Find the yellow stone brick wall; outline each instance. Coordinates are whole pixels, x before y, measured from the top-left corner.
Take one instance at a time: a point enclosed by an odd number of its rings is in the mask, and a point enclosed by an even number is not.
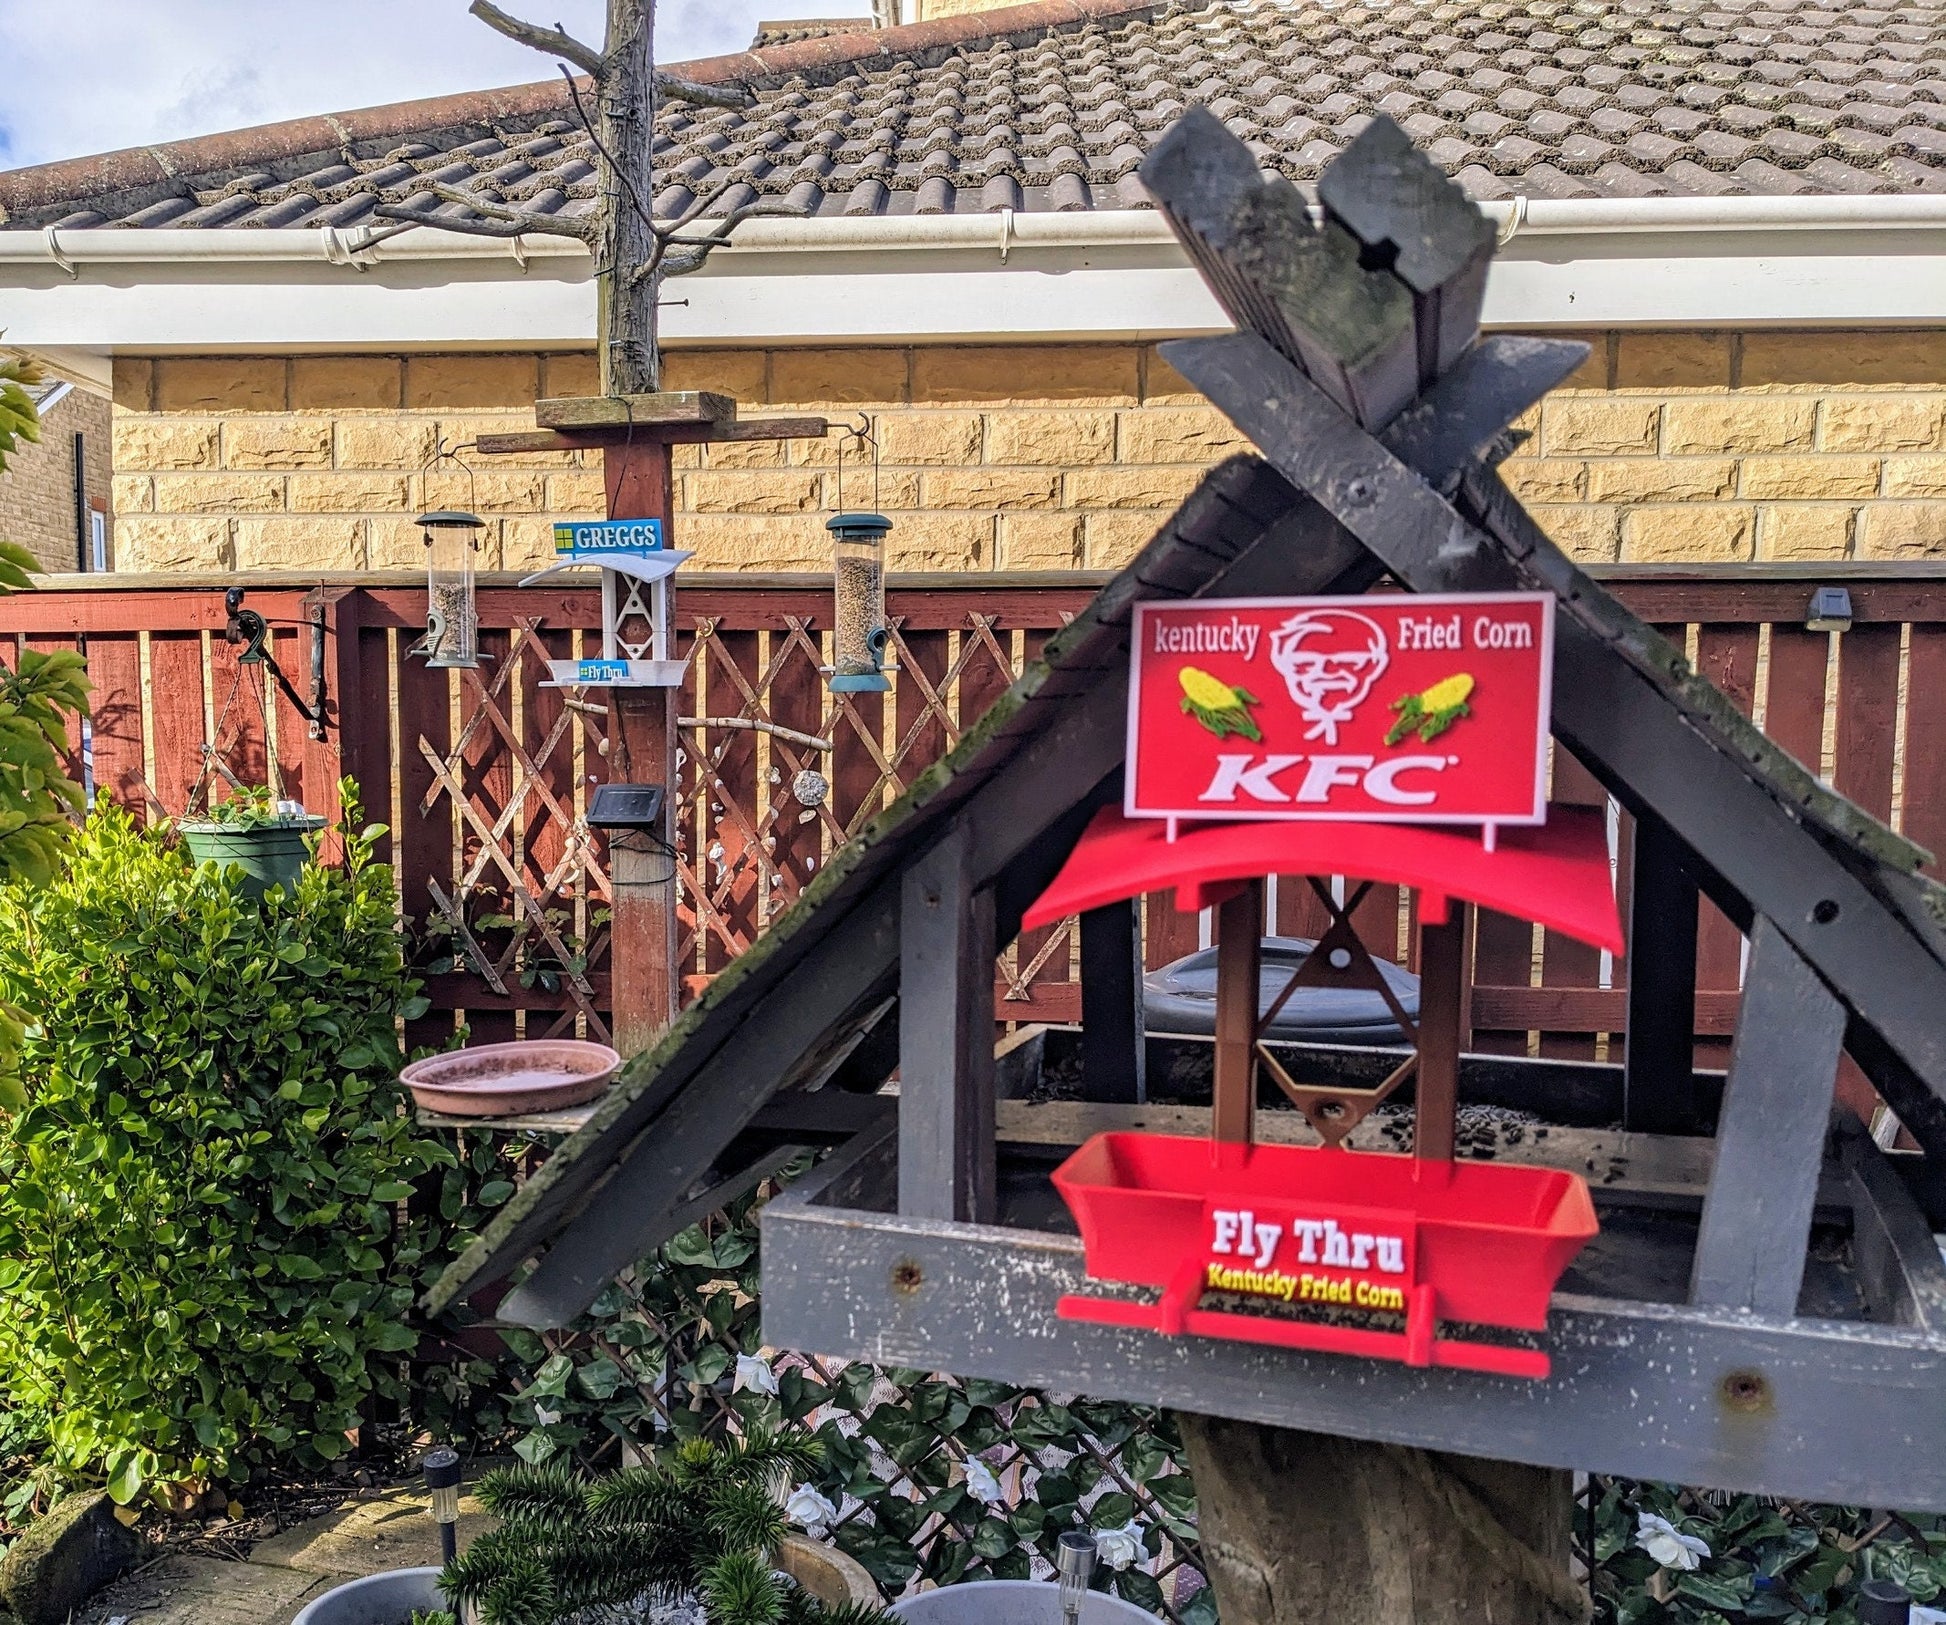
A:
[[[1598,333],[1584,369],[1522,422],[1529,435],[1506,475],[1560,542],[1589,561],[1724,561],[1946,556],[1946,333],[1918,332]],[[535,396],[594,392],[591,356],[518,354],[118,360],[115,450],[118,567],[125,569],[416,569],[423,553],[411,516],[430,506],[467,506],[488,519],[483,568],[524,568],[548,557],[552,521],[602,511],[599,453],[536,454],[427,466],[440,444],[463,445],[483,432],[531,427]],[[889,558],[893,569],[990,571],[1117,567],[1140,546],[1208,466],[1243,443],[1152,349],[1127,344],[676,351],[666,366],[668,388],[712,388],[738,397],[746,414],[874,415],[882,447],[875,496],[870,471],[852,462],[842,473],[845,506],[878,505],[894,519]],[[838,437],[824,441],[758,442],[682,449],[678,493],[679,536],[705,569],[824,570],[830,557],[823,521],[839,501]]]

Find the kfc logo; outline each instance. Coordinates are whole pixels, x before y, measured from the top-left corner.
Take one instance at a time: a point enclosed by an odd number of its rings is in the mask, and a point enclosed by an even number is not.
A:
[[[1336,746],[1340,727],[1351,721],[1358,707],[1367,699],[1390,661],[1385,632],[1371,619],[1355,611],[1331,608],[1309,610],[1290,617],[1270,635],[1269,659],[1309,728],[1304,737]]]

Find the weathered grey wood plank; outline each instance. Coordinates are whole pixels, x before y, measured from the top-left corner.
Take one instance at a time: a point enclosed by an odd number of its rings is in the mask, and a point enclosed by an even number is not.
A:
[[[735,419],[738,405],[732,397],[704,390],[616,396],[542,398],[535,403],[535,421],[539,428],[565,430],[602,426],[650,428],[668,425],[715,424]]]
[[[1146,1099],[1146,1054],[1141,909],[1140,897],[1082,913],[1079,923],[1082,994],[1082,1095],[1088,1101],[1139,1103]]]
[[[1506,1460],[1849,1504],[1946,1511],[1946,1341],[1905,1328],[1820,1320],[1780,1321],[1746,1313],[1558,1295],[1544,1341],[1554,1360],[1549,1381],[1527,1381],[1066,1322],[1055,1311],[1062,1293],[1088,1290],[1078,1239],[815,1206],[820,1181],[842,1171],[844,1153],[767,1206],[762,1219],[766,1283],[763,1332],[768,1342],[830,1356],[953,1371],[965,1375]]]
[[[1801,1291],[1812,1216],[1846,1023],[1842,1004],[1767,917],[1759,916],[1751,935],[1751,952],[1729,1073],[1717,1127],[1718,1156],[1704,1208],[1691,1279],[1691,1302],[1781,1317],[1793,1315]]]
[[[1853,1262],[1868,1303],[1887,1322],[1914,1326],[1935,1334],[1946,1333],[1946,1263],[1931,1229],[1908,1188],[1860,1123],[1847,1117],[1841,1132],[1841,1151],[1853,1204]]]
[[[1627,1045],[1624,1063],[1624,1126],[1646,1132],[1693,1132],[1699,1122],[1694,1093],[1695,988],[1700,891],[1683,866],[1683,846],[1660,818],[1646,813],[1635,820],[1631,872]]]
[[[915,1217],[991,1222],[995,1212],[993,1007],[994,897],[991,886],[978,886],[971,871],[971,843],[965,823],[959,821],[904,871],[900,921],[899,1211]]]

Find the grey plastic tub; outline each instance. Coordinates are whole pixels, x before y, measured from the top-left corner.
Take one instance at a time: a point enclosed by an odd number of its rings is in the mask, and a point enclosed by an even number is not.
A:
[[[1052,1582],[1016,1581],[979,1581],[939,1588],[904,1600],[889,1610],[897,1617],[916,1625],[1062,1625],[1058,1586]],[[1157,1617],[1126,1601],[1100,1592],[1090,1592],[1080,1612],[1080,1625],[1154,1625]]]
[[[317,1597],[298,1614],[291,1625],[408,1625],[414,1610],[446,1609],[447,1604],[435,1581],[442,1570],[434,1566],[385,1571],[354,1580]]]

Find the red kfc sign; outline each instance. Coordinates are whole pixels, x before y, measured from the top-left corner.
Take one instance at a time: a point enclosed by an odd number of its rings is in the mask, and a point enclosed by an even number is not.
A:
[[[1132,817],[1388,821],[1424,823],[1532,824],[1544,822],[1546,749],[1550,718],[1553,599],[1540,593],[1180,601],[1137,605],[1134,617],[1125,811]]]

